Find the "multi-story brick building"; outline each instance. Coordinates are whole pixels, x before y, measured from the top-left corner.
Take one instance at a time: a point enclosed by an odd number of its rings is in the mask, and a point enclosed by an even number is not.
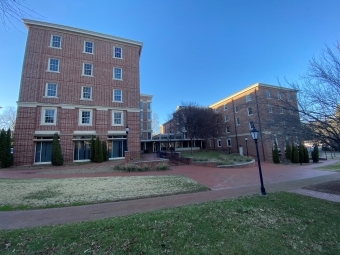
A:
[[[14,153],[15,165],[22,165],[48,163],[51,157],[52,137],[54,133],[58,133],[65,162],[88,160],[90,152],[89,143],[91,136],[96,136],[108,143],[110,160],[124,158],[127,149],[133,158],[140,158],[140,96],[139,61],[143,43],[136,41],[65,26],[30,20],[23,20],[28,30],[28,35],[22,73],[19,97],[15,132]],[[129,129],[128,135],[126,131],[127,125]]]
[[[291,142],[299,143],[298,130],[300,122],[297,106],[296,90],[271,85],[256,83],[209,106],[223,116],[225,131],[215,139],[210,139],[205,146],[209,149],[216,149],[225,150],[231,153],[239,153],[243,155],[256,155],[255,144],[250,134],[251,122],[255,124],[256,129],[260,131],[260,137],[258,141],[260,157],[264,160],[271,160],[274,141],[283,153],[287,141]],[[169,133],[177,125],[171,120],[163,124],[162,130],[164,134]],[[185,140],[185,134],[183,134],[183,140]],[[181,130],[176,130],[177,133]]]

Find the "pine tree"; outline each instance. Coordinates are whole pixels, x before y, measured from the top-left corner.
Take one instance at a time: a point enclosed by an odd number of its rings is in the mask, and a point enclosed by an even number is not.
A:
[[[12,166],[13,164],[13,154],[11,152],[11,131],[12,130],[8,129],[6,135],[6,148],[8,151],[8,166]]]
[[[302,162],[306,163],[309,163],[309,155],[308,150],[304,145],[303,149],[304,147],[304,161]]]
[[[298,163],[299,161],[299,152],[298,148],[294,145],[294,151],[292,153],[292,163]]]
[[[108,161],[108,156],[107,145],[106,141],[102,141],[102,145],[103,157],[103,161]]]
[[[59,141],[58,137],[59,138],[57,133],[55,133],[53,137],[52,147],[52,151],[51,162],[53,166],[62,166],[64,162],[64,161]]]
[[[304,161],[304,149],[303,145],[300,145],[299,148],[299,162],[301,165]]]
[[[11,166],[13,161],[12,162],[11,147],[11,133],[9,129],[7,132],[3,129],[2,129],[0,133],[0,167],[2,168],[6,168]]]
[[[98,136],[95,141],[95,145],[94,160],[95,163],[99,163],[103,162],[103,157],[102,144]]]
[[[290,145],[287,141],[286,147],[285,156],[288,162],[291,162],[292,156],[292,150]]]
[[[91,152],[90,153],[90,160],[93,162],[95,162],[95,140],[93,136],[91,137],[90,148]]]
[[[319,160],[319,155],[318,146],[316,145],[314,145],[314,148],[312,152],[312,159],[314,163],[317,163]]]
[[[273,161],[274,163],[279,164],[280,162],[278,150],[277,144],[275,141],[274,145],[274,149],[272,151],[272,155]]]
[[[293,142],[291,149],[292,147],[291,154],[291,162],[293,163],[297,163],[295,162],[294,161],[294,155],[296,148]]]

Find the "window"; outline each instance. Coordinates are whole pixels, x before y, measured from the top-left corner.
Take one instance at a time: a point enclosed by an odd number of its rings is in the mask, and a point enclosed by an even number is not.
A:
[[[287,94],[286,97],[287,97],[287,101],[290,102],[291,101],[291,97],[290,94]]]
[[[281,114],[285,113],[283,111],[283,107],[280,106],[279,109],[279,113]]]
[[[147,124],[147,129],[149,129],[149,130],[153,128],[151,128],[152,124],[151,126],[151,121],[148,121]]]
[[[227,110],[227,104],[224,105],[224,110]]]
[[[227,122],[229,120],[228,115],[225,115],[225,122]]]
[[[143,109],[143,103],[144,102],[140,101],[140,109]]]
[[[291,115],[293,114],[293,110],[291,108],[289,111]]]
[[[253,115],[252,108],[250,107],[246,110],[248,110],[248,116],[251,115]]]
[[[277,99],[280,100],[281,100],[281,93],[279,92],[277,92]]]
[[[55,108],[42,108],[41,120],[41,124],[44,125],[56,125],[56,117],[57,109]]]
[[[92,76],[93,74],[93,65],[89,63],[83,63],[83,75],[88,76]]]
[[[81,99],[90,100],[92,99],[92,87],[82,87],[81,95]]]
[[[273,110],[272,105],[268,105],[269,113],[273,113]]]
[[[92,110],[86,109],[80,109],[79,112],[79,125],[92,125]]]
[[[47,83],[46,85],[45,92],[45,96],[48,97],[57,97],[57,84],[51,83]]]
[[[150,110],[151,110],[151,103],[149,101],[147,104],[147,109]]]
[[[226,129],[226,133],[230,133],[230,126],[227,126]]]
[[[236,124],[239,125],[240,125],[240,121],[239,118],[236,118]]]
[[[112,77],[116,80],[122,80],[122,69],[120,68],[114,68],[114,77]]]
[[[59,72],[59,59],[57,59],[49,58],[48,65],[48,71],[53,72]]]
[[[115,111],[113,111],[112,116],[112,125],[115,126],[122,126],[123,124],[123,112]]]
[[[231,143],[231,139],[229,138],[227,138],[226,142],[227,140],[227,147],[231,147],[232,146]]]
[[[218,113],[218,109],[216,107],[215,112],[216,113]]]
[[[82,50],[86,53],[94,54],[93,53],[93,42],[85,41],[84,42],[84,50]]]
[[[143,120],[143,112],[141,110],[140,115],[140,119]]]
[[[113,101],[116,102],[122,102],[122,90],[113,90]]]
[[[249,94],[247,95],[246,96],[246,102],[250,102],[251,100],[251,95]]]
[[[140,122],[141,130],[143,130],[143,122]]]
[[[114,47],[114,58],[120,58],[121,60],[122,56],[122,48],[120,47]]]
[[[148,138],[146,139],[151,140],[151,133],[149,131],[148,136]]]
[[[151,112],[148,112],[147,115],[148,120],[151,120]]]
[[[218,142],[218,147],[219,147],[223,146],[221,144],[221,140],[219,138],[217,142]]]
[[[50,47],[57,48],[61,48],[61,36],[53,35],[51,35]]]
[[[238,106],[235,106],[235,113],[238,113]]]
[[[270,91],[266,90],[265,95],[267,99],[271,98],[271,96]]]

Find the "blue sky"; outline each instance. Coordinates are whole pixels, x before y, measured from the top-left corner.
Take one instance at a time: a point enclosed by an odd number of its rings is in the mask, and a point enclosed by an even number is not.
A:
[[[195,102],[200,105],[209,105],[242,89],[257,82],[275,85],[286,77],[291,80],[298,80],[300,75],[306,72],[309,60],[313,55],[318,56],[326,44],[333,45],[339,40],[340,30],[340,1],[336,0],[205,0],[128,0],[75,1],[63,0],[56,1],[26,0],[27,5],[37,13],[27,18],[85,29],[143,42],[143,47],[140,63],[141,93],[153,95],[153,111],[158,114],[160,123],[165,122],[170,114],[183,102]],[[14,20],[6,28],[0,25],[0,106],[16,106],[20,83],[22,65],[27,34],[27,30],[21,21]]]

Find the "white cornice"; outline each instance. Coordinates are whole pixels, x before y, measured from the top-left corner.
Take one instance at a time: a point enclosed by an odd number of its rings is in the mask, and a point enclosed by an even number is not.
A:
[[[29,29],[30,26],[39,26],[49,28],[57,29],[71,32],[80,33],[86,35],[88,35],[102,38],[121,42],[136,45],[140,47],[142,47],[143,43],[141,42],[136,41],[122,38],[109,35],[100,33],[72,27],[56,24],[38,21],[35,20],[23,19],[23,21],[27,28]]]
[[[140,109],[138,108],[118,107],[111,107],[95,106],[83,105],[63,104],[51,104],[47,103],[27,102],[17,102],[17,106],[20,107],[39,107],[37,106],[46,107],[59,107],[63,109],[77,109],[75,108],[83,109],[87,109],[106,110],[117,110],[131,112],[140,112]]]

